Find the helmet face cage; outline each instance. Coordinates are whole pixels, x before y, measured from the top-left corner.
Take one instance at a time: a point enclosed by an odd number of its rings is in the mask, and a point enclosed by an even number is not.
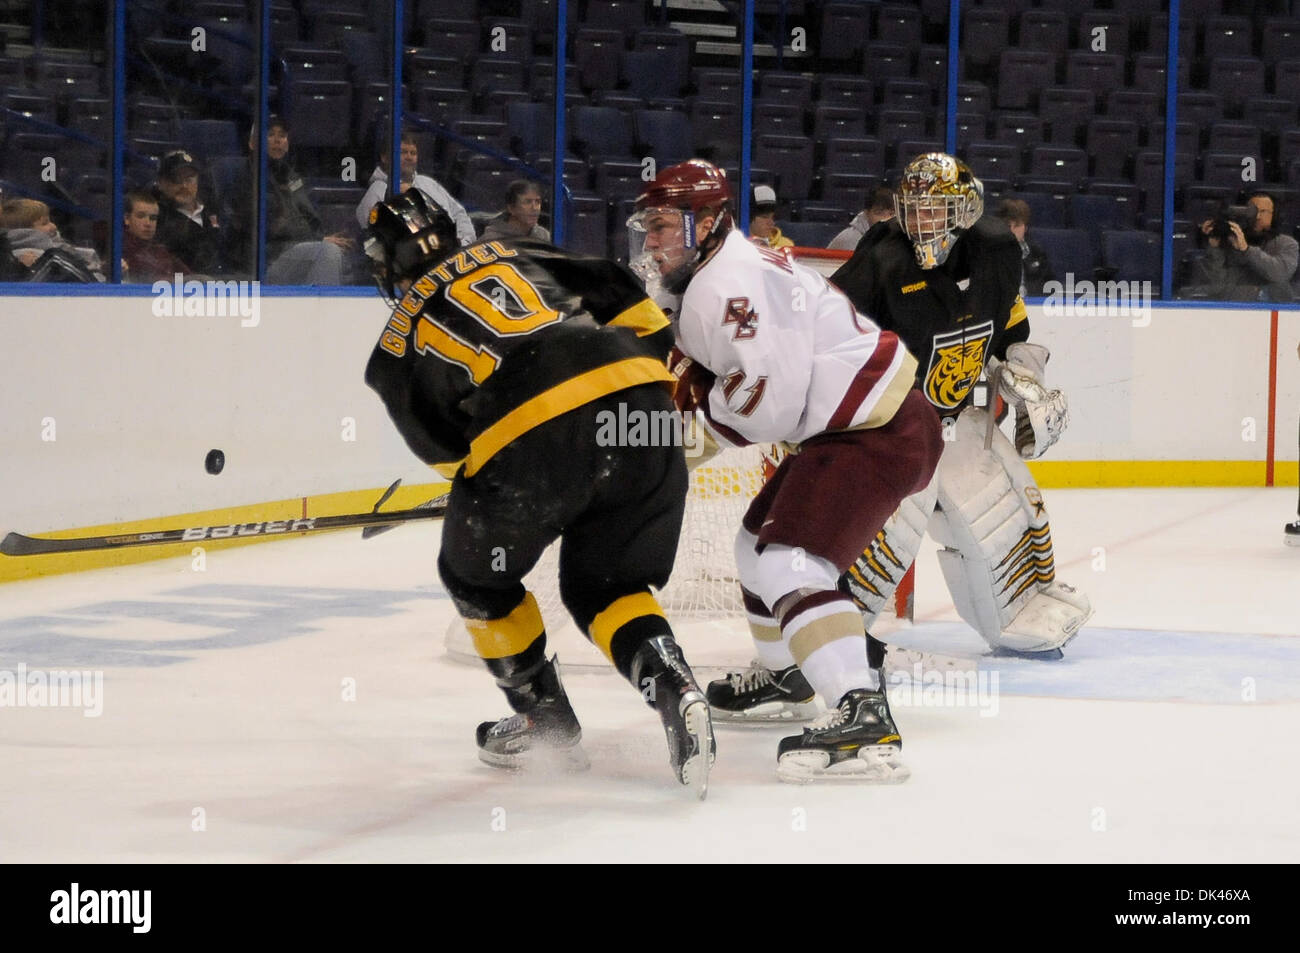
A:
[[[895,209],[902,227],[912,242],[918,263],[924,269],[936,267],[946,260],[961,231],[971,227],[983,212],[983,186],[964,163],[946,154],[928,153],[913,160],[903,172],[899,192],[894,196]]]

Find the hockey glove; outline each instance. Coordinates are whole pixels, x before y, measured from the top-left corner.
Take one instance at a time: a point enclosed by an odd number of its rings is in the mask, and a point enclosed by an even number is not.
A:
[[[714,375],[704,366],[694,361],[678,348],[674,346],[669,355],[669,369],[677,379],[673,394],[673,403],[682,414],[693,413],[706,398],[714,382]]]
[[[990,362],[991,373],[999,382],[1001,394],[1016,411],[1015,445],[1022,459],[1037,459],[1058,440],[1068,425],[1068,405],[1064,394],[1058,389],[1048,390],[1041,381],[1049,353],[1044,346],[1018,342],[1007,348],[1007,361],[1000,363]]]

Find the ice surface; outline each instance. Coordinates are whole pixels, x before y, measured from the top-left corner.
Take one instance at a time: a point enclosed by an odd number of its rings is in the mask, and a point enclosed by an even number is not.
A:
[[[571,671],[565,681],[583,724],[592,771],[578,776],[511,775],[486,767],[474,755],[473,726],[507,712],[487,673],[445,659],[442,638],[453,611],[435,578],[438,524],[408,526],[365,542],[353,531],[208,553],[203,573],[185,559],[10,584],[0,589],[0,669],[102,671],[103,714],[91,719],[75,708],[0,707],[0,856],[9,861],[230,861],[676,860],[791,861],[1294,861],[1300,852],[1294,731],[1300,723],[1300,551],[1281,546],[1281,527],[1294,511],[1295,489],[1047,491],[1060,577],[1088,592],[1098,613],[1058,664],[992,659],[952,610],[930,547],[918,563],[917,624],[890,636],[898,644],[967,658],[996,695],[937,704],[899,688],[893,694],[912,779],[897,787],[785,785],[775,780],[775,749],[783,729],[718,729],[719,760],[704,804],[673,782],[658,720],[617,676]],[[693,625],[680,634],[688,655],[706,677],[751,657],[742,623]]]

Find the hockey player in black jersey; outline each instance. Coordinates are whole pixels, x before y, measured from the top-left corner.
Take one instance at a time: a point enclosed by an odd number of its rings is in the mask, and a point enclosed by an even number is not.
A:
[[[862,611],[868,632],[915,557],[926,530],[942,545],[939,562],[958,612],[996,652],[1055,659],[1092,613],[1087,596],[1056,580],[1050,529],[1044,501],[1023,460],[1036,458],[1057,440],[1068,422],[1065,395],[1042,385],[1048,349],[1028,342],[1030,324],[1019,292],[1022,262],[1018,243],[1003,221],[983,214],[983,186],[963,161],[939,152],[917,156],[904,170],[895,200],[897,219],[875,225],[831,279],[863,314],[900,337],[918,361],[917,386],[944,420],[945,447],[935,478],[926,489],[904,500],[873,543],[840,581]],[[804,717],[812,692],[797,667],[775,672],[757,666],[709,685],[708,695],[718,717],[753,721]],[[1015,447],[992,425],[989,409],[976,405],[977,384],[985,375],[990,383],[989,405],[998,392],[1016,412]],[[872,667],[883,666],[884,645],[869,638]]]
[[[513,768],[554,755],[567,767],[585,767],[579,723],[563,689],[555,661],[546,657],[546,634],[536,600],[521,581],[549,544],[561,538],[559,593],[578,626],[661,715],[678,780],[704,794],[714,746],[707,705],[650,587],[665,586],[673,565],[688,483],[681,446],[601,446],[601,414],[643,415],[656,423],[674,411],[665,361],[673,340],[669,323],[632,274],[614,262],[577,256],[527,239],[488,241],[460,247],[451,217],[413,190],[371,210],[365,248],[392,313],[366,368],[366,382],[379,394],[410,449],[426,463],[454,473],[438,562],[439,573],[480,654],[516,715],[478,726],[479,757],[493,765]]]

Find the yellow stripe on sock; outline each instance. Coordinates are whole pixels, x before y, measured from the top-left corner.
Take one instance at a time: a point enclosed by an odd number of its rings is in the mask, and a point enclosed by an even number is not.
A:
[[[634,619],[651,615],[664,617],[664,613],[654,596],[646,591],[618,598],[594,618],[591,624],[590,633],[591,640],[606,657],[613,661],[611,649],[612,640],[619,629]]]
[[[482,659],[498,659],[520,654],[526,650],[543,634],[544,624],[537,602],[532,593],[526,593],[522,602],[506,617],[492,620],[464,620],[465,627],[469,632],[476,650]]]

